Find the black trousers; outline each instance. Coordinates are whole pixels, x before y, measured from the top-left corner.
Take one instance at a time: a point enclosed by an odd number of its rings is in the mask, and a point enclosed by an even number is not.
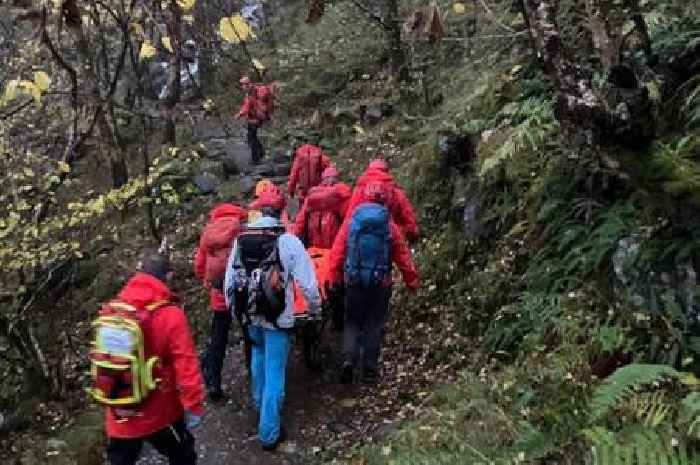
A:
[[[261,161],[265,154],[264,152],[264,148],[258,137],[257,133],[260,126],[259,124],[248,123],[247,130],[247,142],[249,146],[251,151],[251,155],[253,162],[257,163]]]
[[[194,444],[194,438],[185,426],[183,418],[173,424],[146,437],[125,439],[121,438],[109,438],[107,449],[107,457],[111,465],[133,465],[138,460],[144,441],[148,441],[159,453],[167,457],[170,465],[195,465],[197,461],[197,456]]]
[[[359,356],[360,348],[364,348],[363,368],[367,371],[376,371],[378,364],[384,326],[388,312],[389,303],[392,291],[392,287],[377,287],[367,288],[359,286],[346,286],[345,320],[343,338],[343,354],[345,361],[354,365]]]
[[[228,343],[228,339],[232,321],[232,317],[229,311],[214,311],[213,314],[209,344],[203,362],[203,371],[208,391],[217,393],[221,392],[221,373]]]

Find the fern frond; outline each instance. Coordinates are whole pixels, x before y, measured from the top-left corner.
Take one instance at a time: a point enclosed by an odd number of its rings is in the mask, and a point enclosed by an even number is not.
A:
[[[697,464],[700,457],[686,442],[671,437],[669,433],[659,432],[650,428],[636,425],[620,433],[614,433],[600,427],[591,428],[583,432],[585,437],[593,444],[592,451],[592,464],[597,465],[684,465]]]
[[[606,414],[624,398],[628,396],[641,387],[671,377],[677,377],[681,374],[669,365],[636,364],[632,364],[620,368],[595,390],[591,405],[591,412],[593,419],[598,419]]]

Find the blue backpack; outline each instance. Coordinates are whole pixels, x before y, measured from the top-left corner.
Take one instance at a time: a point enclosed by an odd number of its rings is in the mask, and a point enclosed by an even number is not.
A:
[[[363,203],[357,207],[352,216],[349,231],[347,246],[347,252],[344,267],[345,280],[347,285],[360,285],[364,287],[380,286],[391,273],[391,260],[390,213],[385,206],[375,203]]]

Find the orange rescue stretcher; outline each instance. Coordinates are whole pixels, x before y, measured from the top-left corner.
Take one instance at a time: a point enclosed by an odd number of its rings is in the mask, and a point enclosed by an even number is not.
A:
[[[294,289],[294,315],[300,329],[299,334],[302,340],[304,357],[307,367],[312,370],[319,370],[322,364],[321,343],[321,338],[331,313],[331,299],[327,292],[330,284],[329,267],[330,249],[311,248],[307,249],[314,267],[322,303],[321,321],[308,320],[308,314],[309,306],[301,290],[295,282]]]

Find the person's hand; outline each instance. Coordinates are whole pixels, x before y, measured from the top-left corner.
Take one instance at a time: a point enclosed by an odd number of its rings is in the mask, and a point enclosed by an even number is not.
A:
[[[188,430],[193,430],[200,426],[202,422],[203,416],[195,413],[189,410],[185,410],[185,423]]]

